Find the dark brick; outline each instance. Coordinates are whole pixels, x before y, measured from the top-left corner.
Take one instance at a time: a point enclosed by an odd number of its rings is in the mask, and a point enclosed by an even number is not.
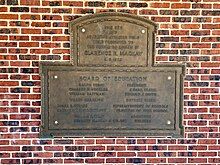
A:
[[[39,127],[31,127],[31,132],[39,132],[40,128],[39,130]]]
[[[195,15],[199,15],[199,12],[201,11],[195,10],[181,10],[180,14],[183,15],[190,15],[188,16]]]
[[[210,75],[210,80],[212,80],[219,81],[220,79],[220,75],[212,75],[211,77]]]
[[[45,164],[49,164],[56,163],[54,164],[59,164],[63,161],[60,159],[44,159],[43,162]]]
[[[205,87],[209,85],[209,82],[192,82],[191,81],[190,86],[201,87]]]
[[[3,121],[4,126],[18,126],[19,125],[19,121]]]
[[[79,151],[84,150],[84,146],[65,146],[65,150],[68,151]]]
[[[73,141],[71,140],[54,140],[54,144],[73,144]]]
[[[21,68],[21,73],[34,73],[34,69],[32,68]]]
[[[130,163],[144,163],[145,161],[145,159],[143,158],[130,158],[125,160],[127,161],[125,162]]]
[[[195,22],[199,22],[199,23],[203,22],[207,22],[209,19],[210,18],[199,17],[195,17],[194,20]]]
[[[158,30],[158,35],[169,35],[169,30]]]
[[[13,154],[13,157],[25,158],[26,157],[32,157],[32,153],[30,152],[28,153],[17,153]]]
[[[22,107],[21,108],[20,112],[21,110],[21,114],[22,112],[25,113],[37,113],[39,111],[35,108],[25,107],[26,108]]]
[[[130,144],[136,144],[136,140],[134,139],[128,139],[127,143]]]
[[[34,55],[19,55],[19,59],[22,60],[37,60],[38,58],[38,56]]]
[[[161,38],[161,42],[179,42],[179,37],[161,37],[160,40]]]
[[[158,54],[178,54],[178,50],[160,50],[159,49]]]
[[[48,4],[51,6],[61,6],[61,2],[57,1],[52,1]]]
[[[29,12],[29,7],[10,7],[10,12]]]
[[[18,88],[20,87],[11,89],[11,93],[30,93],[30,89],[28,89]]]
[[[105,2],[101,2],[97,1],[91,2],[92,1],[88,2],[88,6],[91,7],[105,7]]]
[[[186,43],[172,43],[171,46],[173,48],[190,48],[190,44]]]
[[[173,20],[175,22],[180,22],[184,23],[187,22],[191,22],[191,17],[174,17]]]
[[[165,43],[156,43],[156,48],[164,48],[166,46]]]
[[[185,101],[185,105],[190,106],[197,106],[197,102],[193,101],[187,101],[186,103]]]
[[[22,151],[42,151],[42,147],[40,146],[23,146],[22,149]]]
[[[63,47],[66,48],[70,48],[70,43],[63,43]]]
[[[74,157],[74,153],[72,152],[56,152],[58,153],[54,153],[54,157]]]
[[[42,163],[41,159],[23,159],[23,164],[41,164]]]
[[[57,55],[42,55],[41,58],[41,60],[60,60],[61,58],[61,56]]]
[[[171,157],[172,156],[172,152],[165,152],[162,154],[166,157]]]
[[[18,0],[7,0],[7,5],[18,5]]]
[[[148,4],[146,3],[129,3],[129,7],[133,8],[133,7],[137,8],[141,8],[148,7]]]
[[[212,10],[203,10],[202,13],[202,15],[207,16],[220,16],[220,10],[214,10],[216,11]]]
[[[95,153],[93,152],[76,152],[76,157],[94,157],[95,155]]]
[[[29,128],[28,130],[28,127],[11,127],[10,130],[10,132],[28,132]]]
[[[180,54],[199,54],[199,49],[193,49],[191,50],[180,50]]]
[[[194,133],[189,135],[188,134],[189,138],[197,138],[195,139],[200,138],[205,138],[205,135],[202,133]],[[189,146],[189,150],[194,150],[193,147],[194,146]]]
[[[160,10],[160,14],[163,15],[178,15],[179,13],[179,11],[177,10]]]
[[[206,35],[210,35],[210,31],[209,30],[197,31],[199,30],[195,31],[191,31],[191,34],[195,36],[201,36]]]
[[[5,0],[0,0],[0,5],[5,5]]]
[[[23,86],[34,86],[36,84],[32,81],[22,81],[21,84]]]
[[[18,68],[0,68],[0,73],[18,73]]]

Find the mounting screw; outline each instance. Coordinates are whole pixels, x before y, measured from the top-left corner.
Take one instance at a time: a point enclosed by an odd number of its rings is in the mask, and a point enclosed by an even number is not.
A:
[[[83,27],[81,31],[84,33],[86,31]]]
[[[144,34],[146,31],[143,29],[141,32]]]
[[[58,121],[54,121],[54,122],[57,126],[58,122]]]
[[[171,80],[171,76],[168,76],[168,80]]]
[[[170,125],[171,123],[170,119],[169,121],[168,119],[167,124]]]
[[[53,77],[56,79],[59,77],[56,75]]]

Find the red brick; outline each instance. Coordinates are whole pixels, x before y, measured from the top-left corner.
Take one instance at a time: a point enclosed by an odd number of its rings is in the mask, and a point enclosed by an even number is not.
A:
[[[32,155],[35,157],[44,158],[50,157],[49,158],[53,157],[53,153],[51,152],[36,152]]]
[[[153,2],[155,3],[150,3],[150,7],[155,8],[161,8],[159,9],[164,8],[169,8],[170,7],[170,3],[163,3]]]
[[[147,163],[166,163],[166,158],[147,158]]]
[[[0,151],[20,151],[20,147],[18,146],[0,146]]]
[[[10,66],[30,66],[30,62],[25,62],[25,61],[12,61],[10,62]],[[30,77],[26,75],[26,76],[25,75],[21,75],[21,80],[23,76],[24,79],[29,79],[29,78],[27,78],[27,77]],[[26,78],[25,77],[26,77]]]
[[[103,164],[105,161],[105,159],[99,158],[88,158],[84,161],[87,163],[91,164],[95,163],[93,164],[99,164],[97,163]]]
[[[156,157],[156,152],[138,152],[137,156],[140,157]]]
[[[171,163],[187,163],[187,159],[185,158],[168,158],[168,162]]]
[[[207,163],[207,158],[189,158],[188,161],[190,163]]]
[[[39,47],[39,43],[37,42],[20,42],[19,45],[21,47]]]
[[[30,52],[32,54],[49,54],[50,52],[50,50],[48,49],[31,49]]]
[[[17,81],[0,81],[0,86],[18,86],[19,84],[19,82]]]
[[[118,152],[117,155],[119,157],[135,157],[136,155],[136,153],[134,152]]]
[[[125,163],[125,159],[123,158],[107,158],[106,161],[106,163]]]
[[[116,152],[112,152],[108,151],[109,152],[99,152],[97,153],[97,157],[116,157]]]
[[[75,143],[77,145],[88,144],[86,145],[90,144],[94,144],[95,142],[95,140],[93,139],[86,139],[84,140],[76,140]]]
[[[65,1],[67,0],[63,1],[63,5],[65,6],[78,7],[83,7],[83,2],[79,1]]]
[[[183,24],[180,26],[184,29],[199,29],[201,25],[199,24]]]
[[[24,34],[41,34],[41,29],[36,29],[30,28],[32,29],[27,29],[23,28],[25,29],[21,29],[21,33]]]
[[[6,7],[0,7],[0,12],[7,12],[8,10],[8,8]]]
[[[20,5],[31,6],[39,6],[40,4],[40,0],[30,0],[32,1],[26,0],[21,0],[20,3]]]
[[[115,144],[115,139],[97,139],[96,142],[96,144]]]
[[[31,140],[12,140],[11,143],[13,145],[30,145],[31,144]]]
[[[18,14],[0,14],[0,18],[3,19],[8,19],[13,20],[14,18],[14,20],[18,19]]]
[[[107,146],[107,150],[110,151],[123,151],[127,148],[124,146]]]
[[[53,36],[52,39],[52,41],[69,41],[69,39],[70,41],[69,36]]]
[[[190,8],[191,4],[189,3],[173,3],[171,6],[172,9],[179,9],[186,8],[184,9]]]
[[[86,151],[98,151],[103,150],[104,151],[105,150],[105,146],[87,146],[86,149]]]
[[[9,140],[1,140],[0,142],[0,146],[3,145],[9,145]]]

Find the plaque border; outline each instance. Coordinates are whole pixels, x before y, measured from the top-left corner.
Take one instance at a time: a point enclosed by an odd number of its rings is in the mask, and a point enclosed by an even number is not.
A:
[[[97,136],[111,136],[115,137],[115,136],[119,137],[124,136],[133,136],[137,137],[142,136],[164,136],[179,137],[183,137],[182,115],[183,111],[183,98],[182,94],[183,86],[183,78],[185,73],[185,69],[184,65],[179,65],[175,66],[171,65],[170,66],[166,65],[165,66],[159,65],[155,68],[156,67],[137,68],[133,67],[125,68],[117,67],[111,68],[101,67],[97,68],[91,67],[74,67],[70,64],[65,62],[59,62],[55,63],[51,62],[41,62],[40,68],[42,79],[43,84],[46,84],[42,88],[42,125],[40,129],[40,137],[47,137],[60,136],[65,137],[63,136],[69,137],[69,136],[73,137],[82,136],[92,137]],[[53,129],[49,129],[49,84],[48,73],[51,71],[74,71],[79,71],[116,71],[114,72],[123,71],[138,71],[136,72],[143,71],[148,71],[146,72],[155,71],[160,71],[166,72],[170,71],[175,72],[176,77],[175,82],[176,90],[175,104],[176,110],[174,110],[174,114],[175,118],[174,121],[176,121],[175,129],[169,130],[165,129],[161,130],[157,129],[153,130],[146,129],[142,129],[130,130],[132,129],[124,130],[108,130],[102,131],[101,129],[95,130],[89,130],[83,129],[73,130],[69,129],[67,130]]]

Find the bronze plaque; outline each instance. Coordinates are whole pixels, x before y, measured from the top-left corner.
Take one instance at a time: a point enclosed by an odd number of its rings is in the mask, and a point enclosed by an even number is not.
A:
[[[156,27],[152,22],[142,18],[128,14],[112,13],[104,13],[83,17],[72,22],[69,27],[71,34],[71,63],[61,63],[41,62],[42,86],[42,120],[41,137],[60,136],[169,136],[178,137],[182,135],[182,119],[183,85],[184,67],[181,65],[154,65],[154,34]]]
[[[142,66],[147,66],[147,60],[148,55],[152,50],[153,43],[152,34],[154,31],[154,27],[150,21],[143,20],[140,17],[123,14],[109,13],[107,14],[101,14],[97,17],[91,17],[87,18],[83,17],[71,23],[69,28],[72,35],[72,42],[78,44],[72,44],[72,49],[73,51],[71,56],[72,58],[71,62],[79,66],[135,66],[137,67]]]

